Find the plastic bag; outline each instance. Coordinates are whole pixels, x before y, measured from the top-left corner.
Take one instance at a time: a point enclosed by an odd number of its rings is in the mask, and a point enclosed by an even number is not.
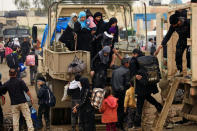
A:
[[[68,73],[79,73],[84,71],[86,67],[86,63],[85,65],[84,61],[80,60],[76,55],[72,62],[73,63],[69,64],[68,69]]]

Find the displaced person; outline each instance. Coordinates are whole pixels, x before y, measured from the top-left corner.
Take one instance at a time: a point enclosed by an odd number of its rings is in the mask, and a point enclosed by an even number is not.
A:
[[[150,52],[151,55],[151,48],[154,47],[154,42],[152,38],[149,38],[149,41],[147,47],[147,51]]]
[[[24,40],[21,44],[22,57],[23,63],[26,61],[26,57],[29,53],[31,48],[31,44],[30,43],[27,39],[28,38],[24,38]]]
[[[86,14],[83,10],[81,13],[80,11],[78,18],[78,22],[76,22],[74,26],[74,30],[77,34],[77,50],[79,50],[90,51],[91,49],[90,42],[92,39],[91,31],[88,28],[86,21]]]
[[[0,45],[0,53],[1,61],[0,61],[2,65],[3,61],[3,60],[5,56],[5,48],[3,42],[1,42]]]
[[[90,10],[88,9],[85,10],[86,14],[87,22],[86,20],[87,24],[87,27],[91,30],[91,34],[94,35],[96,32],[96,24],[94,23],[94,19],[92,14]]]
[[[113,16],[105,26],[105,31],[107,31],[110,35],[111,33],[112,32],[109,32],[113,30],[114,34],[113,36],[114,36],[112,43],[112,50],[114,48],[114,44],[118,42],[119,30],[117,24],[118,22],[116,18],[114,17]]]
[[[92,82],[93,80],[93,88],[104,88],[106,84],[107,76],[107,71],[109,60],[109,54],[111,50],[112,49],[108,46],[105,46],[93,59],[91,62],[91,76],[93,77]]]
[[[127,126],[128,128],[132,128],[134,125],[135,118],[136,112],[136,106],[135,95],[135,91],[134,84],[135,83],[131,82],[131,86],[126,92],[124,104],[124,112],[128,114],[127,117]]]
[[[80,82],[82,87],[80,98],[81,96],[81,101],[79,105],[76,105],[73,109],[73,113],[75,113],[79,112],[79,119],[80,117],[79,124],[79,131],[96,131],[95,124],[95,113],[94,109],[91,104],[90,100],[91,94],[90,90],[90,86],[88,78],[80,78]]]
[[[70,51],[74,51],[75,49],[75,39],[77,36],[75,32],[74,31],[75,23],[77,22],[77,18],[78,18],[76,13],[72,13],[70,19],[70,20],[67,27],[60,38],[59,41],[65,44],[65,45]]]
[[[158,113],[160,113],[162,109],[163,108],[161,104],[155,100],[155,98],[151,96],[152,92],[154,94],[158,93],[158,89],[156,84],[152,84],[148,83],[147,73],[144,69],[141,69],[138,65],[138,63],[137,58],[143,56],[141,51],[137,49],[134,49],[133,52],[133,56],[130,63],[130,70],[131,78],[136,79],[136,87],[135,92],[137,95],[137,112],[135,120],[135,127],[137,128],[141,127],[141,122],[142,112],[145,100],[146,100],[153,105],[154,105],[157,110]],[[133,78],[134,77],[136,78]]]
[[[169,20],[171,25],[168,31],[168,32],[164,38],[161,45],[158,48],[155,54],[156,55],[157,55],[162,47],[166,47],[167,45],[167,43],[170,39],[172,35],[176,30],[177,34],[178,32],[179,38],[177,42],[176,49],[176,56],[175,61],[176,59],[176,64],[178,71],[176,74],[176,76],[182,76],[182,60],[183,54],[186,49],[187,53],[186,51],[187,65],[187,67],[190,68],[190,48],[187,44],[187,38],[190,38],[190,20],[189,20],[184,17],[183,18],[180,11],[178,14],[176,13],[172,15],[171,15]]]
[[[28,88],[23,80],[17,78],[17,71],[14,69],[10,69],[9,71],[10,79],[0,87],[0,93],[6,94],[6,92],[8,92],[10,97],[12,110],[13,118],[13,130],[15,131],[19,131],[19,126],[20,110],[25,118],[28,129],[28,131],[34,131],[33,125],[31,117],[31,114],[29,108],[24,92],[29,96],[32,103],[33,105],[33,100]]]
[[[120,67],[113,71],[112,76],[112,87],[113,93],[116,98],[118,98],[118,120],[117,127],[123,131],[124,131],[124,125],[123,127],[124,119],[124,102],[126,90],[129,89],[130,85],[129,66],[129,58],[123,58],[121,62],[122,65]]]
[[[97,56],[97,54],[102,48],[101,42],[104,31],[104,28],[105,24],[103,20],[103,16],[102,13],[98,12],[97,11],[94,15],[94,22],[96,25],[96,31],[95,36],[96,36],[94,40],[91,44],[92,47],[91,52],[91,60],[93,59],[96,54]]]
[[[102,105],[100,111],[102,114],[102,123],[105,123],[106,125],[106,131],[116,131],[116,122],[118,121],[117,114],[118,102],[117,104],[118,99],[112,96],[112,90],[108,87],[106,88],[105,89],[105,94],[104,99],[102,103]]]
[[[38,65],[38,56],[35,52],[35,50],[36,49],[32,48],[30,54],[28,55],[34,55],[35,57],[35,66],[30,66],[30,79],[31,85],[33,85],[36,77]]]
[[[38,129],[42,129],[43,127],[42,119],[42,115],[44,115],[44,117],[46,125],[46,129],[50,129],[50,105],[49,107],[46,103],[47,100],[48,102],[48,88],[46,84],[46,81],[44,77],[40,77],[37,79],[37,83],[40,89],[39,90],[37,95],[38,99],[39,108],[38,109]]]
[[[71,98],[72,107],[73,109],[76,105],[80,104],[80,92],[82,88],[79,79],[80,81],[81,75],[77,74],[76,76],[75,74],[75,80],[73,80],[73,81],[69,83],[69,86],[67,92],[68,95],[72,97]],[[72,111],[71,116],[71,121],[72,127],[72,131],[76,131],[76,127],[78,122],[78,117],[79,113],[77,112],[78,113],[73,113]]]

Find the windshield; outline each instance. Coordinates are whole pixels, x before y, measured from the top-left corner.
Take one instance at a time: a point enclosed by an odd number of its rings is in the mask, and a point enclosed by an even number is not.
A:
[[[27,29],[5,29],[3,34],[6,35],[29,35],[29,30]]]

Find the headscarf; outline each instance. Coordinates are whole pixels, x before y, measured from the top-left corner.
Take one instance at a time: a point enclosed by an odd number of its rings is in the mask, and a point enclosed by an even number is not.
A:
[[[114,17],[112,17],[109,21],[109,25],[111,26],[113,24],[118,22],[116,18]]]
[[[68,24],[73,30],[74,28],[75,21],[74,23],[73,19],[75,17],[77,17],[77,14],[76,13],[72,13],[70,17],[70,20]]]
[[[85,21],[81,21],[81,17],[86,17],[86,13],[83,11],[82,11],[79,13],[78,20],[81,25],[81,28],[87,28],[86,19]]]
[[[107,64],[109,61],[109,54],[108,56],[104,56],[104,53],[110,53],[111,49],[110,46],[105,46],[99,53],[100,58],[102,63],[105,64]]]
[[[97,11],[94,15],[94,20],[95,24],[100,24],[98,23],[103,22],[103,17],[102,13],[98,12]],[[99,16],[101,16],[101,20],[100,21],[96,21],[96,19],[95,18]]]

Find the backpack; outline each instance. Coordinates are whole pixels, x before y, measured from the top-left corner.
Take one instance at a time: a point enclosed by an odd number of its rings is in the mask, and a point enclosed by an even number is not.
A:
[[[147,75],[148,82],[151,84],[155,84],[159,82],[161,78],[160,70],[158,60],[156,57],[152,56],[141,56],[143,57],[138,57],[137,60],[139,68],[145,71]]]
[[[105,94],[105,90],[100,88],[94,88],[92,93],[91,100],[91,105],[96,109],[100,109],[100,108],[102,104],[102,102],[104,98]]]
[[[46,103],[44,103],[51,107],[54,107],[56,104],[56,98],[50,89],[48,87],[47,92],[47,96]]]
[[[26,65],[29,66],[35,66],[35,55],[28,55],[26,58]]]
[[[7,64],[9,68],[14,68],[15,67],[17,63],[16,62],[16,58],[12,52],[11,54],[7,55],[6,58]]]

